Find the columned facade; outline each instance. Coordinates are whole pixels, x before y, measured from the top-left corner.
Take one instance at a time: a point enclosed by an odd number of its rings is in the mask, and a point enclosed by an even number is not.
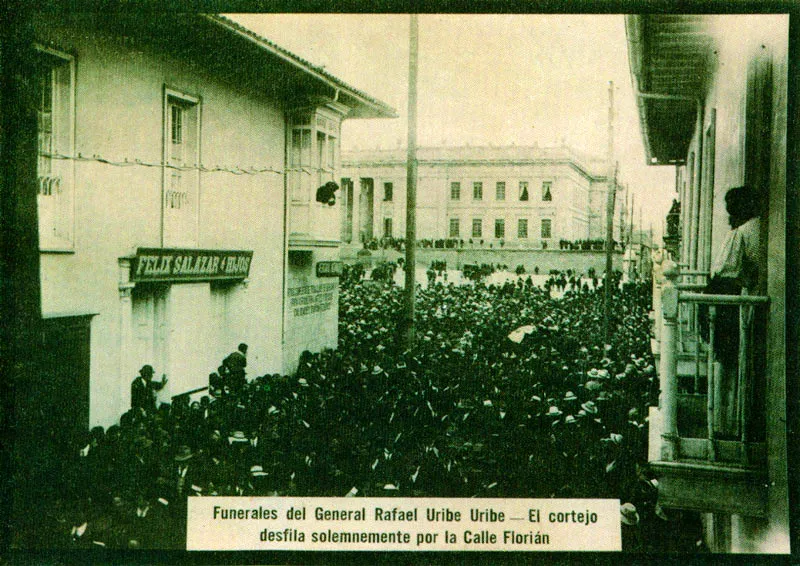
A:
[[[418,147],[417,238],[423,240],[453,239],[476,245],[558,249],[562,241],[597,240],[605,238],[606,195],[608,190],[605,160],[584,155],[568,147],[468,147]],[[406,180],[405,149],[344,152],[342,160],[342,176],[362,191],[360,206],[353,206],[353,244],[384,237],[403,238],[405,233],[405,194]],[[615,215],[615,240],[620,241],[622,215]],[[625,188],[618,185],[617,210],[625,201]]]

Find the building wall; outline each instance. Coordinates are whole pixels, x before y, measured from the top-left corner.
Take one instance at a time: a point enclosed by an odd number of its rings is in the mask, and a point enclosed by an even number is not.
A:
[[[339,282],[338,278],[316,276],[316,266],[319,261],[339,261],[339,247],[318,247],[311,250],[290,250],[288,256],[287,275],[286,318],[283,369],[285,373],[292,373],[296,370],[300,356],[304,350],[316,352],[326,348],[335,349],[338,343],[338,304]]]
[[[764,170],[767,178],[753,190],[765,196],[768,204],[761,216],[767,248],[765,271],[767,282],[762,292],[770,297],[767,337],[766,406],[768,469],[768,515],[766,519],[722,516],[707,517],[709,531],[722,520],[730,534],[730,550],[734,552],[784,553],[789,551],[787,456],[785,420],[786,379],[784,346],[785,262],[786,125],[787,57],[788,17],[782,16],[726,18],[705,100],[701,132],[705,144],[710,130],[715,134],[713,159],[695,134],[687,154],[696,156],[694,160],[688,159],[681,176],[681,220],[684,237],[682,244],[682,261],[690,264],[690,269],[707,270],[730,230],[724,197],[728,189],[743,185],[748,177],[746,147],[748,136],[757,135],[752,131],[748,132],[748,74],[758,59],[771,70],[771,94],[767,103],[771,113],[768,161],[749,165]]]
[[[203,164],[229,166],[273,165],[280,170],[284,157],[284,125],[282,108],[258,94],[231,87],[194,64],[189,64],[149,47],[80,27],[71,28],[43,18],[37,26],[38,41],[75,55],[75,152],[87,156],[96,155],[117,162],[161,162],[163,147],[163,96],[165,85],[201,98],[200,156]],[[227,173],[201,173],[200,178],[197,247],[254,250],[248,284],[212,291],[210,284],[173,285],[169,292],[175,326],[166,329],[172,349],[167,367],[155,367],[157,374],[169,372],[170,382],[161,398],[181,392],[181,388],[204,385],[223,357],[242,340],[250,345],[248,371],[252,376],[281,369],[281,300],[283,253],[283,176],[278,174],[235,175]],[[44,317],[65,313],[97,313],[92,322],[90,412],[90,423],[108,425],[129,407],[129,386],[141,364],[153,362],[122,351],[125,302],[121,300],[119,258],[133,254],[137,247],[161,247],[162,176],[160,167],[115,166],[92,161],[74,162],[75,217],[75,253],[42,253],[42,304]]]
[[[491,148],[484,159],[458,157],[459,148],[446,148],[452,155],[447,158],[420,158],[418,173],[416,230],[418,239],[440,239],[449,237],[449,222],[451,218],[459,218],[460,238],[466,240],[472,239],[472,220],[482,218],[482,235],[476,239],[497,244],[500,238],[495,238],[495,219],[505,220],[505,243],[509,245],[541,246],[541,218],[550,218],[553,224],[549,247],[557,246],[560,239],[575,240],[605,236],[606,183],[578,171],[560,153],[549,161],[544,159],[533,162],[515,161],[510,155],[521,148]],[[353,152],[344,156],[342,176],[353,180],[355,189],[359,188],[359,179],[374,179],[372,230],[374,237],[384,236],[384,220],[391,217],[393,237],[405,237],[406,166],[398,151],[382,151],[373,156],[373,152]],[[518,238],[518,221],[521,217],[528,219],[528,238]],[[542,201],[542,182],[551,182],[552,202]],[[500,201],[496,200],[496,184],[499,180],[506,183],[506,198]],[[450,194],[451,182],[461,182],[460,200],[451,200]],[[483,199],[473,200],[473,185],[476,181],[483,183]],[[384,202],[384,185],[387,181],[393,184],[392,202]],[[520,181],[528,181],[528,201],[520,201]],[[363,218],[354,222],[354,242],[359,242],[357,224],[370,221]],[[463,148],[463,152],[481,151],[477,148]],[[445,148],[426,148],[432,153]],[[618,239],[619,224],[617,220],[615,235]],[[622,206],[618,198],[617,211]],[[501,158],[504,151],[509,157]],[[602,232],[597,228],[602,222]]]

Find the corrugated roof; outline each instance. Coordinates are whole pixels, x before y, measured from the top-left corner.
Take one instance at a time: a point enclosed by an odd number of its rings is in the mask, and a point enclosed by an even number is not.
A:
[[[387,104],[348,84],[316,65],[304,59],[236,22],[224,16],[217,14],[206,14],[205,17],[223,27],[246,36],[272,55],[277,55],[292,63],[309,74],[327,82],[374,108],[381,117],[397,117],[397,111]]]

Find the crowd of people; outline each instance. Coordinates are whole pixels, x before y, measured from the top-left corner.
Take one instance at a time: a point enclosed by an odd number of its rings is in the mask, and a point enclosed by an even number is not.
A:
[[[195,402],[185,395],[155,407],[153,390],[107,430],[93,429],[67,469],[69,488],[51,508],[52,545],[60,547],[184,548],[188,496],[242,495],[269,496],[616,498],[628,505],[622,522],[627,550],[674,549],[680,525],[656,505],[656,483],[646,474],[647,408],[656,401],[657,381],[649,348],[648,295],[645,285],[614,288],[613,335],[604,341],[602,303],[597,293],[567,290],[559,300],[527,279],[498,285],[437,283],[417,290],[416,345],[405,351],[398,340],[403,298],[401,289],[390,283],[369,285],[346,269],[341,281],[338,349],[302,355],[295,375],[246,376],[246,345],[211,375],[208,393]],[[152,384],[152,368],[144,366],[141,378]],[[657,547],[665,539],[673,546]]]
[[[405,251],[405,239],[401,238],[396,238],[389,236],[385,236],[380,238],[371,238],[363,239],[362,243],[365,250],[373,250],[371,251],[392,249],[399,252]],[[417,247],[421,247],[419,243]]]
[[[463,275],[468,280],[475,282],[479,281],[487,277],[500,270],[504,270],[507,266],[491,263],[489,264],[483,263],[481,264],[465,264],[462,268]]]
[[[363,249],[375,251],[380,250],[394,249],[401,252],[405,250],[405,238],[397,238],[390,236],[384,236],[379,238],[367,238],[362,241]],[[463,248],[465,244],[464,239],[452,238],[445,239],[419,239],[416,244],[417,248],[426,249],[434,248],[439,249],[446,249]]]
[[[582,239],[573,241],[562,239],[559,242],[559,250],[601,251],[605,250],[606,244],[605,239]],[[618,249],[618,241],[612,240],[612,250]]]
[[[496,240],[477,238],[470,238],[466,240],[462,238],[426,238],[417,240],[416,247],[422,249],[462,249],[466,247],[472,249],[477,247],[491,249],[496,248],[504,248],[506,244],[505,239]],[[362,241],[363,249],[375,251],[392,249],[402,253],[405,249],[405,239],[388,236],[378,238],[367,238]],[[562,239],[558,242],[558,250],[587,251],[604,251],[606,244],[605,239],[583,239],[574,241]],[[539,244],[542,249],[549,249],[548,240],[542,240]],[[612,249],[616,250],[620,244],[616,241],[612,241]]]

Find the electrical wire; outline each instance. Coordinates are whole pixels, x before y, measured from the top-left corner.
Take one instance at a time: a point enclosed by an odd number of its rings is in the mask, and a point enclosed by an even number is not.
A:
[[[118,167],[126,167],[137,166],[185,171],[198,171],[204,173],[228,173],[236,175],[255,175],[267,173],[282,175],[288,172],[300,172],[311,175],[318,171],[304,167],[293,167],[281,170],[270,167],[241,167],[237,166],[229,167],[216,165],[212,167],[201,165],[178,165],[161,162],[149,162],[138,159],[130,160],[126,158],[122,161],[115,161],[95,154],[91,156],[85,156],[80,153],[74,156],[59,153],[39,152],[39,156],[52,159],[85,162],[95,162]]]

